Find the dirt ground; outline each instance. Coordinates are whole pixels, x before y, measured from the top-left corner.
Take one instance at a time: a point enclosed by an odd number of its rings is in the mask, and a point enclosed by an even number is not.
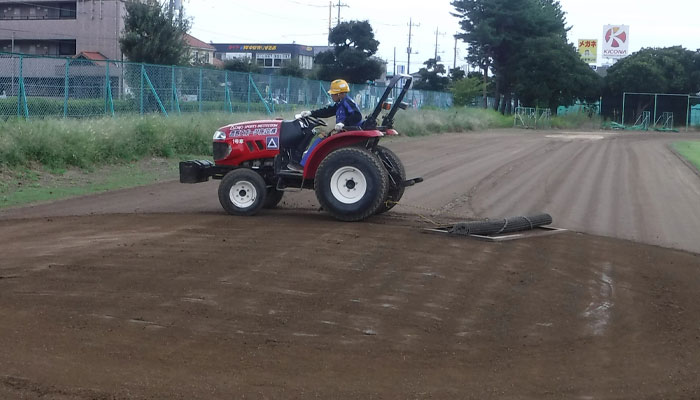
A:
[[[404,161],[409,177],[424,176],[425,182],[408,189],[401,203],[389,213],[361,223],[339,223],[319,210],[312,192],[288,193],[279,208],[246,219],[225,215],[216,198],[217,181],[189,186],[171,182],[0,212],[0,399],[230,399],[234,398],[481,399],[700,399],[700,304],[697,300],[700,271],[700,176],[667,148],[671,140],[700,138],[692,134],[501,131],[400,140],[387,143]],[[468,219],[522,215],[545,211],[565,232],[498,243],[427,232],[424,228]]]

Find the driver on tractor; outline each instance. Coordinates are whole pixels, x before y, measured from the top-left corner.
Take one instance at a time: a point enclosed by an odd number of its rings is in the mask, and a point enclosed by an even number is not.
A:
[[[298,116],[302,118],[306,117],[325,118],[336,116],[336,124],[332,133],[344,130],[345,126],[354,127],[361,125],[362,115],[356,103],[348,96],[349,90],[349,84],[344,80],[338,79],[331,82],[329,93],[334,103],[334,104],[327,107],[311,111],[302,111]],[[311,133],[307,133],[303,140],[299,144],[296,150],[292,152],[292,156],[300,156],[309,145],[314,135]],[[287,166],[288,169],[296,171],[303,171],[303,167],[300,163],[301,160],[291,159]]]

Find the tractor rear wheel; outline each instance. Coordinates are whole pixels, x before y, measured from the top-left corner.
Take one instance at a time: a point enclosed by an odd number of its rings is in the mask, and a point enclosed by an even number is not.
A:
[[[389,187],[386,200],[382,204],[376,213],[379,214],[385,212],[391,209],[399,202],[403,195],[405,190],[403,183],[406,179],[406,174],[405,169],[401,161],[393,151],[383,146],[377,146],[376,149],[378,156],[389,175]]]
[[[256,214],[265,203],[267,189],[264,179],[256,172],[246,168],[240,168],[231,171],[226,174],[219,185],[218,194],[219,200],[222,206],[229,214],[241,216],[248,216]]]
[[[317,198],[322,207],[337,219],[344,221],[360,221],[376,213],[386,198],[388,187],[388,175],[377,156],[364,148],[356,147],[348,147],[334,150],[319,165],[315,178],[315,189]]]

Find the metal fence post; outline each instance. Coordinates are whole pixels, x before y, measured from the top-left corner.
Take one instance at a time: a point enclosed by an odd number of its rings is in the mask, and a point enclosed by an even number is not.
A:
[[[147,74],[146,74],[144,69],[142,76],[142,81],[145,77],[146,82],[149,86],[154,97],[162,113],[163,113],[167,118],[168,114],[164,106],[161,101],[155,88]]]
[[[174,111],[176,95],[175,82],[175,65],[171,66],[171,99],[170,104],[171,112],[173,112]]]
[[[23,72],[23,56],[20,55],[19,76],[19,82],[18,105],[18,118],[21,114],[21,110],[22,108],[19,104],[23,103],[23,109],[24,113],[25,119],[29,119],[28,106],[26,96],[26,90],[24,85]]]
[[[686,132],[688,131],[689,127],[691,114],[690,101],[690,97],[688,94],[687,101],[687,109],[686,128]]]
[[[21,114],[21,86],[20,81],[21,83],[22,69],[22,60],[23,56],[21,54],[19,57],[19,64],[18,85],[18,91],[16,92],[17,98],[17,117],[19,118]],[[13,80],[13,85],[14,83],[14,78]]]
[[[65,64],[64,87],[64,101],[63,114],[63,118],[67,117],[68,102],[69,92],[69,60],[67,57],[65,60]]]
[[[203,69],[199,67],[199,85],[198,89],[199,109],[199,113],[202,113],[202,106],[203,86]]]
[[[288,76],[287,83],[286,98],[285,98],[287,106],[287,111],[290,107],[290,84],[291,78],[292,77]]]
[[[181,114],[181,110],[179,104],[179,99],[177,94],[176,73],[176,66],[172,66],[172,85],[171,104],[177,112],[179,114]]]
[[[272,112],[269,107],[264,97],[255,84],[252,80],[252,77],[249,76],[250,82],[248,83],[250,83],[265,107],[269,116]]]
[[[226,104],[230,113],[233,113],[232,105],[229,87],[228,74],[228,70],[225,70],[225,98]]]
[[[248,82],[247,101],[247,112],[250,113],[251,97],[251,85],[252,79],[250,71],[248,74]]]
[[[109,60],[106,65],[106,83],[105,106],[105,112],[107,112],[107,103],[110,107],[109,110],[113,118],[114,116],[114,105],[111,87],[111,78],[109,66]]]
[[[145,68],[143,63],[141,63],[141,67],[140,86],[140,114],[143,115],[144,111],[144,80]]]

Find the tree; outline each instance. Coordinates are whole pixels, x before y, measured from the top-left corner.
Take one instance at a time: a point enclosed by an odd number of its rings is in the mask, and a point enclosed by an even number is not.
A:
[[[449,83],[449,77],[443,76],[446,72],[445,68],[443,64],[438,64],[437,59],[431,58],[424,62],[425,67],[424,67],[419,70],[420,80],[414,84],[414,88],[420,90],[445,91]]]
[[[185,38],[190,26],[190,20],[181,17],[177,18],[169,11],[159,4],[157,0],[146,0],[142,2],[131,0],[126,3],[125,29],[122,36],[119,40],[122,52],[129,61],[168,65],[187,65],[189,60],[189,51]]]
[[[562,50],[566,42],[567,27],[565,17],[558,0],[453,0],[451,4],[455,7],[456,12],[452,14],[459,18],[463,32],[455,36],[467,42],[469,51],[468,61],[482,69],[485,78],[491,70],[495,76],[497,97],[505,100],[501,105],[501,110],[504,111],[503,104],[510,104],[512,94],[518,95],[516,88],[524,88],[526,84],[520,76],[516,78],[517,71],[522,71],[525,67],[517,65],[522,62],[523,54],[536,56],[537,52],[527,47],[545,42],[556,45],[557,49]],[[555,53],[568,58],[568,51]],[[550,59],[550,63],[557,63],[561,60]],[[565,79],[557,79],[557,81],[566,83]],[[546,101],[550,99],[538,99]]]
[[[546,107],[555,110],[560,105],[571,105],[578,99],[593,101],[597,100],[600,92],[601,84],[601,79],[586,63],[582,61],[576,49],[556,36],[547,36],[529,39],[524,42],[522,48],[513,55],[518,59],[508,71],[514,82],[513,89],[522,103],[529,106]]]
[[[249,58],[232,58],[224,61],[224,69],[226,70],[239,72],[256,73],[260,72],[260,67]]]
[[[449,77],[452,82],[455,82],[465,78],[466,76],[466,72],[462,69],[460,67],[456,67],[456,68],[451,69],[449,73]]]
[[[292,60],[289,62],[284,64],[280,70],[279,69],[279,74],[283,76],[290,76],[294,77],[303,78],[304,76],[304,71],[297,60]]]
[[[700,91],[700,53],[687,50],[680,46],[664,48],[645,48],[617,62],[609,69],[605,80],[608,91],[617,93],[632,92],[694,94]]]
[[[372,28],[368,21],[350,21],[338,24],[329,34],[329,41],[333,45],[333,49],[318,54],[315,58],[315,62],[318,66],[317,78],[323,80],[333,80],[341,78],[352,83],[365,83],[369,80],[373,80],[381,76],[384,62],[372,56],[377,52],[379,42],[375,40]]]
[[[471,76],[473,77],[464,78],[453,83],[451,90],[453,97],[454,104],[458,106],[463,106],[470,105],[473,100],[483,91],[485,84],[482,78],[477,76]]]

